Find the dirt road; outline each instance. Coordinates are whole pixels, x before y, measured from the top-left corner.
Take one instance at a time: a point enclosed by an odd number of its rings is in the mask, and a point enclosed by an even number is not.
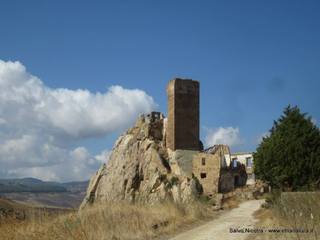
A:
[[[230,233],[230,230],[235,231],[236,229],[241,230],[246,228],[253,229],[254,225],[256,221],[253,216],[253,213],[260,208],[260,206],[263,202],[263,200],[252,200],[241,203],[238,208],[233,209],[224,213],[216,219],[209,222],[203,225],[190,230],[180,234],[169,240],[227,240],[231,239],[244,240],[251,233],[242,233],[236,232]]]

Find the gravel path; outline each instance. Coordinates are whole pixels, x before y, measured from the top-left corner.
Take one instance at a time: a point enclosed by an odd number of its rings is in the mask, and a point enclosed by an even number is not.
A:
[[[253,229],[256,221],[253,216],[254,212],[259,209],[264,200],[252,200],[241,203],[238,207],[224,213],[216,219],[213,220],[205,224],[195,228],[182,233],[169,240],[232,240],[232,239],[243,240],[247,238],[250,233],[230,233],[230,229],[237,229],[241,230],[246,228]]]

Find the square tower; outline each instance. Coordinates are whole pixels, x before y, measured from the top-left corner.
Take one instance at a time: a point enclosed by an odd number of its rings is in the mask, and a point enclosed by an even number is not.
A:
[[[170,81],[167,87],[168,103],[168,114],[167,127],[166,146],[172,150],[178,150],[176,149],[187,150],[199,150],[199,82],[189,79],[181,79],[177,78]]]

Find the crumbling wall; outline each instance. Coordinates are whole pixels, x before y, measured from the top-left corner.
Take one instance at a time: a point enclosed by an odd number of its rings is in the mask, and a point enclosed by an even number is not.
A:
[[[171,151],[169,148],[168,150],[169,162],[173,173],[177,175],[182,175],[186,176],[190,178],[192,177],[193,167],[193,162],[194,156],[198,154],[199,153],[198,151],[186,150],[179,150]]]
[[[247,177],[246,169],[244,165],[243,164],[239,164],[238,166],[234,168],[230,167],[221,169],[219,183],[219,192],[224,193],[226,193],[234,190],[239,187],[242,187],[246,185]]]
[[[217,193],[225,193],[233,191],[235,188],[245,186],[247,178],[246,167],[242,164],[240,164],[236,167],[228,167],[226,164],[226,156],[230,155],[230,148],[226,145],[215,145],[195,155],[193,161],[193,166],[192,170],[194,175],[199,181],[203,185],[203,194],[210,196]]]
[[[201,184],[203,188],[203,193],[206,195],[212,195],[218,192],[219,183],[220,169],[220,155],[218,154],[210,154],[203,152],[202,152],[195,155],[193,161],[193,166],[192,170],[194,175],[199,181]]]
[[[234,190],[235,188],[234,181],[234,177],[230,169],[224,169],[220,171],[219,186],[219,192],[222,193],[226,193]]]

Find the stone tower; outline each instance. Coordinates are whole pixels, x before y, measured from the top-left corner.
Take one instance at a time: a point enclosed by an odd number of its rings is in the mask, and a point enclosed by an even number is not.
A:
[[[199,82],[188,79],[181,79],[177,78],[170,81],[167,87],[168,103],[168,114],[167,127],[166,146],[172,150],[178,150],[176,149],[187,150],[199,150]]]

